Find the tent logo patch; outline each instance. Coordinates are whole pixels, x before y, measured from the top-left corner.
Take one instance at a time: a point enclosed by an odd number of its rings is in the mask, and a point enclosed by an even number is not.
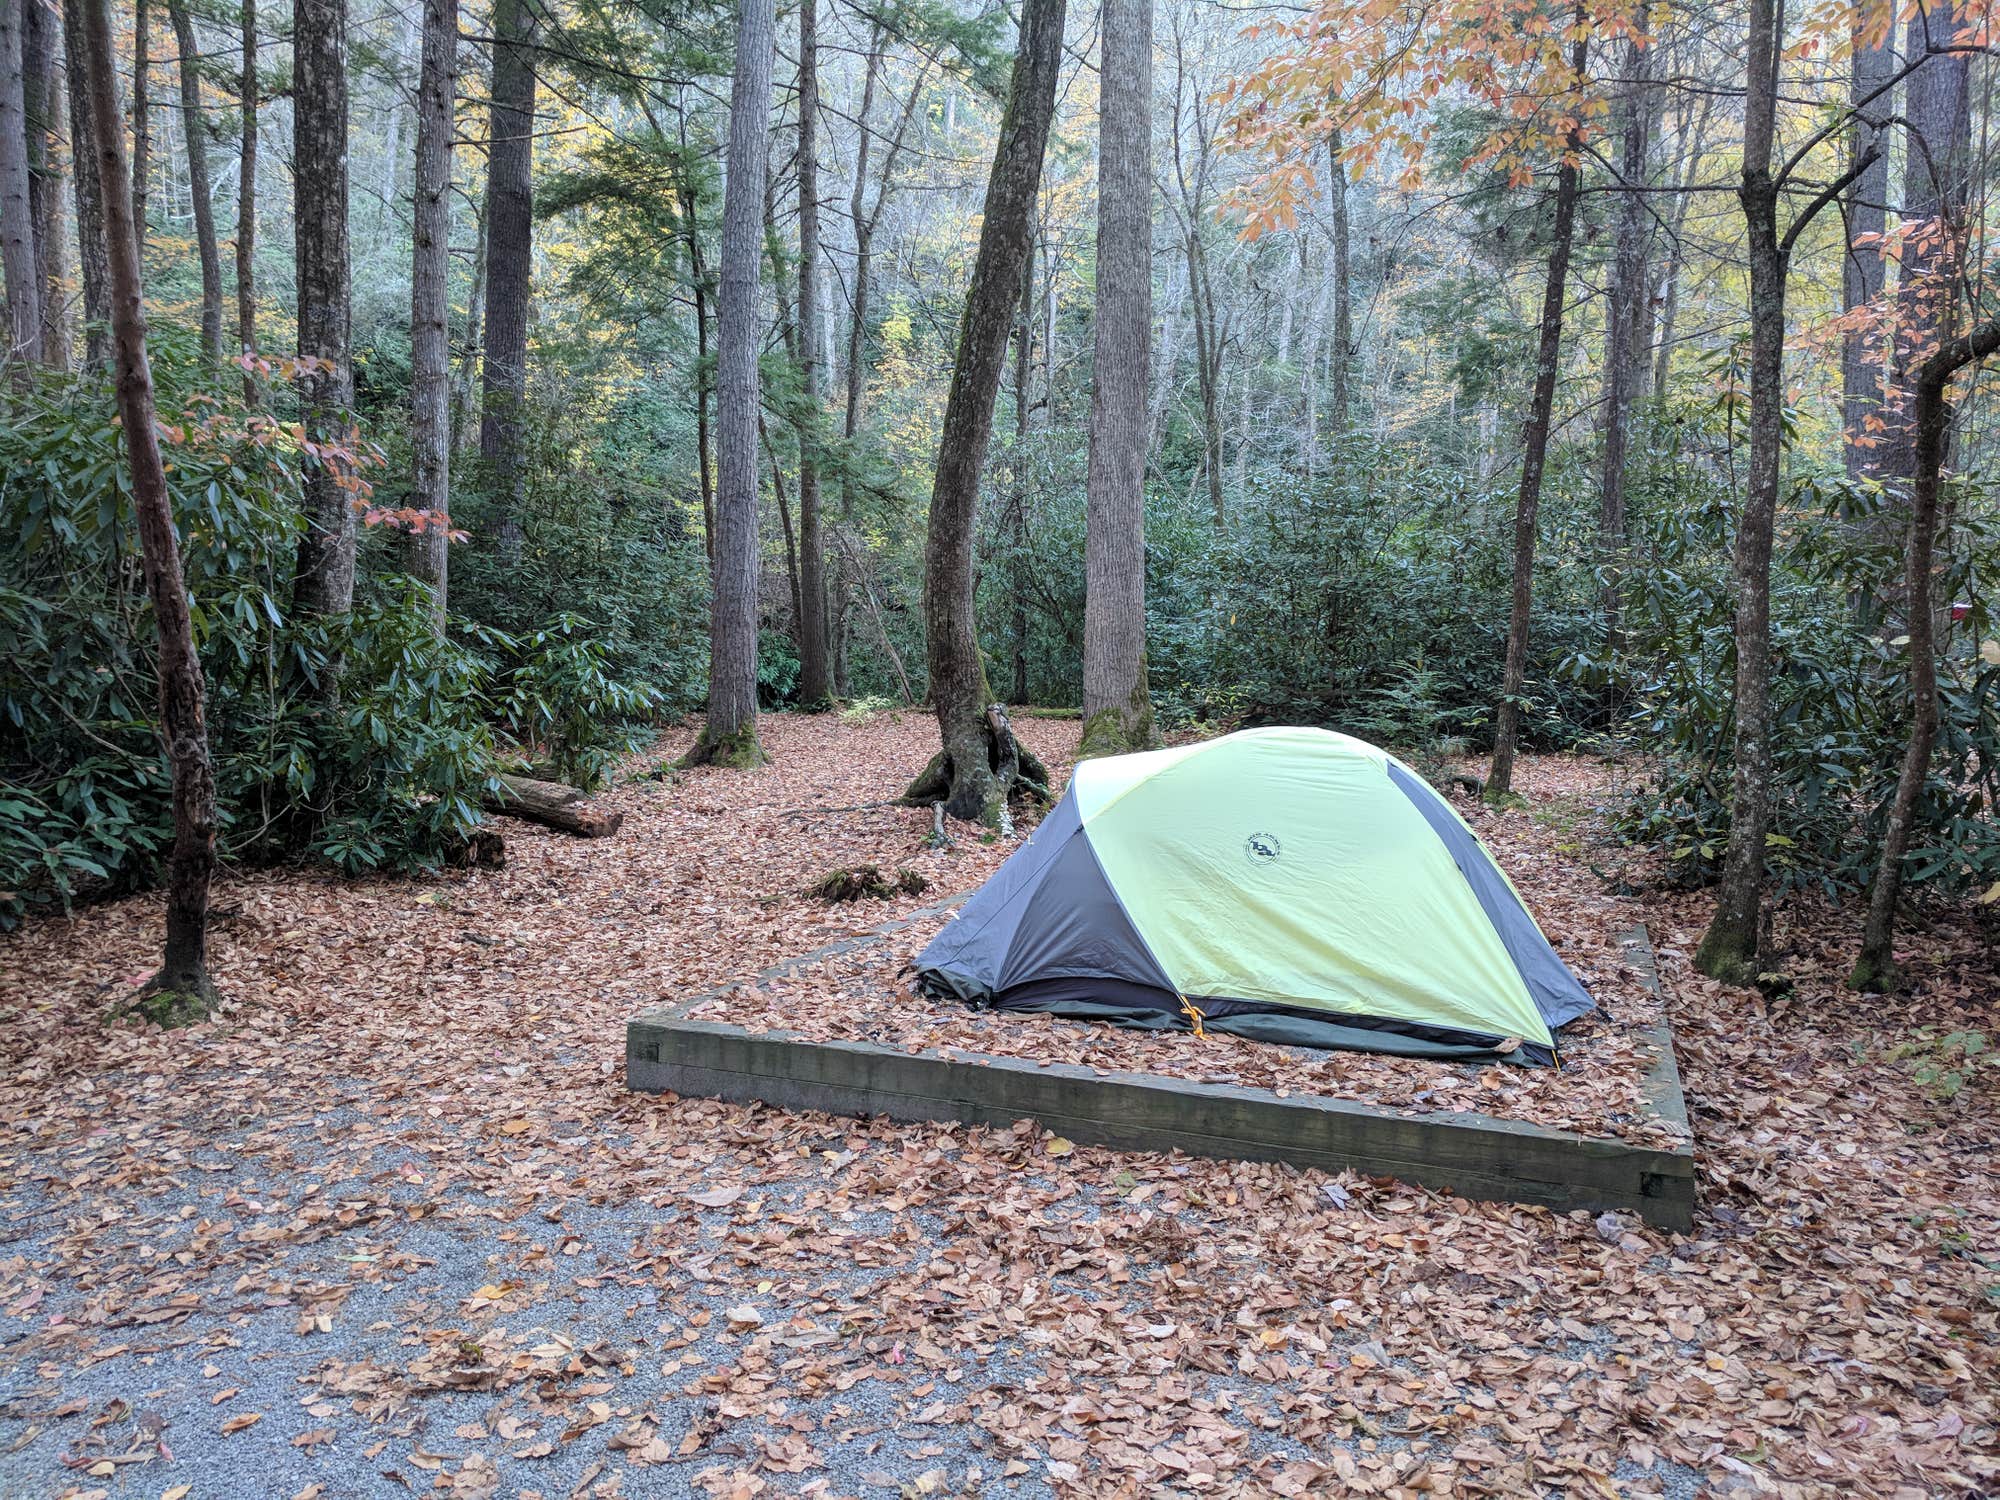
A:
[[[1262,831],[1249,834],[1244,846],[1247,858],[1254,864],[1268,864],[1277,860],[1281,853],[1281,843],[1276,835]]]

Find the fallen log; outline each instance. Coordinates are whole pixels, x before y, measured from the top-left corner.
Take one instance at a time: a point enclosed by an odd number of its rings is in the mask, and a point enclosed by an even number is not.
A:
[[[488,810],[540,824],[581,837],[605,837],[616,833],[623,824],[623,813],[595,805],[581,789],[563,784],[510,775],[499,776],[503,791],[488,794],[483,803]]]

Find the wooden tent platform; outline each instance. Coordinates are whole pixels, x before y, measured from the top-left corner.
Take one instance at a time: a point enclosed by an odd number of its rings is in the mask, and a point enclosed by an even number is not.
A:
[[[1133,1151],[1182,1152],[1205,1157],[1281,1162],[1335,1172],[1349,1168],[1483,1200],[1541,1204],[1564,1210],[1633,1210],[1658,1227],[1685,1231],[1693,1226],[1694,1170],[1691,1145],[1670,1149],[1584,1135],[1472,1112],[1415,1113],[1340,1100],[1130,1072],[1118,1073],[988,1053],[908,1051],[872,1043],[805,1039],[779,1031],[761,1032],[688,1016],[719,992],[711,991],[639,1016],[627,1024],[628,1088],[862,1117],[1009,1126],[1026,1117],[1074,1141]],[[1686,1138],[1686,1109],[1669,1029],[1663,1021],[1650,1037],[1656,1056],[1645,1090],[1649,1108]],[[797,957],[746,981],[752,985],[789,975],[940,913],[954,900]],[[1621,936],[1632,967],[1657,992],[1659,980],[1643,925]]]

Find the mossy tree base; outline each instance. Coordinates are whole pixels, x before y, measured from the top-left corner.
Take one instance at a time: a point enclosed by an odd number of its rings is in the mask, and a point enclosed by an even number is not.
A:
[[[1763,972],[1755,940],[1744,941],[1737,933],[1712,926],[1699,947],[1694,959],[1696,970],[1727,985],[1748,988],[1757,987]]]
[[[138,1019],[169,1030],[198,1023],[211,1019],[222,999],[205,972],[179,973],[171,976],[163,971],[152,979],[134,996],[113,1012],[113,1020]]]
[[[1156,748],[1158,743],[1154,717],[1149,702],[1141,701],[1128,710],[1108,707],[1089,717],[1084,723],[1077,758],[1081,760],[1101,756],[1132,753]]]
[[[674,763],[673,769],[680,770],[706,765],[735,770],[752,770],[769,763],[769,757],[761,745],[753,722],[729,732],[711,737],[706,730],[686,755]]]
[[[1900,988],[1902,977],[1900,970],[1888,954],[1876,953],[1864,948],[1848,980],[1849,987],[1858,992],[1876,994],[1890,994]]]

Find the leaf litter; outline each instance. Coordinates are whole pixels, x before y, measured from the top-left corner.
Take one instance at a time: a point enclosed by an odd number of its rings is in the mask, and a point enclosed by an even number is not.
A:
[[[1708,984],[1687,963],[1706,911],[1697,895],[1614,896],[1592,867],[1627,857],[1582,841],[1617,772],[1580,759],[1534,758],[1522,768],[1528,810],[1468,813],[1611,1014],[1561,1074],[1287,1053],[1225,1038],[1144,1038],[1145,1064],[1427,1108],[1466,1106],[1617,1130],[1646,1003],[1615,942],[1635,917],[1652,926],[1687,1081],[1702,1194],[1695,1233],[1672,1237],[1625,1218],[1471,1203],[1388,1180],[1086,1148],[1038,1130],[889,1125],[625,1092],[623,1021],[866,928],[853,911],[802,894],[829,866],[913,868],[938,892],[976,887],[1008,850],[967,837],[933,850],[927,813],[880,805],[932,748],[930,721],[914,717],[766,719],[773,768],[620,783],[621,836],[579,843],[510,823],[504,871],[359,884],[299,871],[234,872],[217,894],[216,969],[232,1005],[218,1021],[175,1035],[102,1021],[153,958],[159,898],[107,903],[0,938],[0,1492],[34,1495],[716,1495],[1187,1494],[1939,1495],[1994,1487],[2000,1278],[1990,1075],[1943,1099],[1891,1052],[1911,1027],[1991,1024],[1991,923],[1945,913],[1908,942],[1917,995],[1885,1005],[1837,989],[1853,915],[1801,906],[1781,930],[1795,986],[1778,1002]],[[1021,1044],[1122,1068],[1142,1040],[1112,1030],[1027,1022]],[[816,1018],[841,1015],[839,965],[789,982]],[[1075,726],[1028,719],[1019,732],[1061,773]],[[962,1032],[969,1014],[910,1005],[889,1024]],[[867,917],[917,912],[926,898],[898,893]]]

